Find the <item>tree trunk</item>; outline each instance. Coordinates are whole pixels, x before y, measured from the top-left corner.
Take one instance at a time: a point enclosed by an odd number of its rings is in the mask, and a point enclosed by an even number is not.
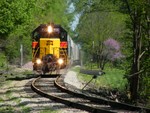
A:
[[[137,73],[140,71],[140,61],[141,45],[141,28],[140,21],[140,17],[138,17],[137,11],[134,12],[133,23],[133,60],[132,64],[131,73],[133,76],[131,76],[130,86],[131,98],[132,100],[136,101],[138,97],[139,83],[139,74],[141,73]]]

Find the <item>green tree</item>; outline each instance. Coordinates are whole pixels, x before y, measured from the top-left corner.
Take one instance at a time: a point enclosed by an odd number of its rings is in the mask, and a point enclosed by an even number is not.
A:
[[[20,42],[20,37],[26,37],[29,30],[28,30],[30,22],[31,22],[32,16],[30,12],[33,8],[33,2],[36,0],[33,0],[29,2],[27,2],[23,0],[18,1],[18,0],[9,1],[7,0],[1,0],[0,3],[0,9],[1,7],[0,14],[0,23],[1,21],[0,28],[0,39],[2,40],[3,44],[3,51],[5,51],[5,53],[9,60],[13,61],[13,58],[15,58],[19,56],[18,49],[19,51],[19,47],[18,43]]]
[[[144,87],[142,86],[145,85],[148,87],[149,87],[148,80],[146,80],[146,78],[148,79],[149,72],[148,68],[150,68],[149,64],[150,54],[149,55],[150,47],[150,40],[149,23],[150,15],[149,11],[150,1],[148,0],[133,0],[135,1],[129,0],[125,0],[124,2],[126,6],[127,11],[130,17],[130,21],[129,26],[132,32],[132,37],[131,35],[132,43],[132,62],[129,79],[131,96],[132,100],[136,101],[138,98],[139,92],[141,88],[141,91]],[[145,82],[147,83],[144,83]],[[147,93],[147,90],[146,91]]]
[[[98,67],[102,68],[103,69],[105,63],[109,61],[104,58],[106,57],[101,57],[104,49],[103,44],[104,40],[108,39],[109,38],[113,38],[117,40],[120,40],[121,35],[123,34],[125,22],[124,21],[126,16],[116,11],[119,8],[113,4],[115,3],[113,3],[108,0],[107,1],[103,0],[100,2],[97,0],[90,1],[86,0],[81,1],[83,2],[76,1],[75,4],[77,7],[77,12],[80,12],[81,16],[77,28],[78,37],[74,39],[76,40],[80,43],[83,49],[87,55],[85,56],[89,56],[88,62],[90,59],[96,56],[97,56],[97,61]],[[82,7],[82,10],[79,8]]]
[[[126,56],[127,61],[124,63],[130,66],[126,69],[129,75],[128,77],[129,89],[131,93],[131,100],[136,101],[140,95],[141,93],[145,98],[145,96],[148,98],[150,94],[150,87],[150,78],[150,69],[150,33],[150,1],[148,0],[81,0],[83,1],[76,0],[72,0],[76,7],[76,9],[77,13],[81,14],[77,32],[79,36],[75,39],[78,40],[83,46],[83,47],[90,56],[91,53],[92,43],[94,39],[95,45],[101,51],[103,47],[101,43],[105,38],[109,38],[110,35],[111,37],[116,39],[114,40],[118,40],[122,42],[124,48],[123,51],[127,57]],[[126,32],[127,33],[125,36],[122,34]],[[124,27],[125,23],[126,20],[126,28]],[[112,19],[116,18],[115,21]],[[96,18],[99,16],[101,18]],[[99,29],[102,27],[104,29]]]
[[[57,24],[60,24],[68,30],[69,30],[69,23],[71,20],[71,14],[67,14],[67,10],[68,4],[67,0],[56,0],[58,1],[52,0],[5,0],[1,0],[0,3],[0,9],[1,7],[0,14],[0,46],[7,56],[10,62],[15,62],[17,58],[17,62],[19,62],[19,58],[20,54],[19,55],[20,48],[20,44],[23,44],[24,48],[24,55],[25,59],[29,58],[29,55],[31,58],[31,40],[30,35],[33,30],[38,26],[41,24],[50,22],[52,21]]]

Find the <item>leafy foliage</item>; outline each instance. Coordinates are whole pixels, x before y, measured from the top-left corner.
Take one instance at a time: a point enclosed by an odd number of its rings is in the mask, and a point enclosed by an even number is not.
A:
[[[150,14],[149,10],[150,2],[147,0],[123,0],[125,1],[119,0],[81,0],[83,1],[76,0],[72,0],[76,7],[76,12],[80,14],[80,18],[78,26],[76,31],[78,35],[75,39],[77,41],[81,44],[84,51],[85,51],[86,57],[92,58],[92,54],[96,55],[97,53],[102,54],[104,49],[103,42],[109,38],[111,37],[112,38],[121,42],[123,54],[126,56],[126,60],[124,60],[124,65],[126,72],[129,76],[128,77],[128,82],[130,85],[130,89],[132,100],[136,100],[138,96],[138,94],[142,94],[142,96],[149,98],[149,80],[150,70],[149,72],[150,67],[149,63],[150,59],[150,38],[149,40],[150,34],[149,29],[150,25],[150,21],[149,23],[150,18]],[[115,54],[114,53],[114,57],[121,56],[119,52]],[[123,34],[126,33],[125,35]]]
[[[91,59],[97,59],[97,64],[102,70],[104,67],[104,65],[108,60],[104,54],[103,49],[104,51],[104,46],[103,44],[104,40],[105,40],[111,37],[114,39],[119,40],[122,38],[124,31],[125,27],[125,23],[126,15],[122,14],[118,12],[114,12],[114,8],[118,9],[118,7],[111,2],[105,1],[102,0],[101,2],[94,0],[91,2],[87,2],[89,1],[85,0],[82,2],[75,2],[75,5],[77,5],[77,12],[81,11],[80,12],[81,14],[78,26],[77,27],[76,31],[78,35],[73,39],[76,41],[81,44],[83,51],[84,49],[86,58],[84,58],[88,61],[91,61]],[[100,5],[104,6],[102,7],[96,8],[96,7]],[[82,5],[83,9],[82,10],[80,9],[80,5]],[[97,9],[95,11],[94,7],[95,8]],[[115,55],[119,55],[118,53]]]
[[[125,0],[124,3],[126,10],[123,11],[128,14],[130,17],[130,18],[127,23],[128,27],[130,30],[130,35],[129,35],[132,42],[132,51],[129,52],[132,53],[128,55],[130,55],[130,69],[126,72],[129,73],[129,78],[128,80],[130,84],[130,88],[131,96],[132,100],[135,101],[137,100],[140,93],[145,91],[145,95],[149,95],[145,89],[149,87],[149,81],[148,77],[149,73],[149,70],[147,70],[149,67],[149,63],[148,63],[150,56],[149,52],[150,50],[149,46],[150,42],[149,38],[148,37],[150,36],[149,31],[149,17],[150,19],[149,8],[150,2],[146,0],[138,0],[134,1],[130,0]]]
[[[9,61],[9,62],[18,64],[20,61],[20,44],[23,44],[23,48],[24,60],[28,60],[31,56],[31,42],[30,35],[33,30],[39,25],[43,23],[53,22],[59,24],[60,24],[68,30],[69,30],[69,23],[71,20],[71,14],[67,14],[67,10],[66,10],[69,4],[68,4],[67,0],[56,0],[58,1],[50,0],[39,0],[41,1],[35,0],[1,0],[0,3],[0,9],[1,7],[0,14],[0,51],[4,51]]]

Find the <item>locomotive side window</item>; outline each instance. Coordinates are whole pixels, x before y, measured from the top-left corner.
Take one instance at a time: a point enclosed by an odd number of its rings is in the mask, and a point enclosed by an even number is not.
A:
[[[67,32],[61,32],[61,38],[60,36],[61,40],[62,41],[67,41]]]
[[[37,41],[40,37],[40,34],[37,32],[36,31],[33,35],[33,39]]]

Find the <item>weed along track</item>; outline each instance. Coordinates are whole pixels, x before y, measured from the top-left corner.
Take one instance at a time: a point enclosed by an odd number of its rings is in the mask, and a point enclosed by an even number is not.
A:
[[[66,88],[63,79],[64,75],[56,75],[54,76],[45,76],[39,77],[33,80],[31,86],[32,90],[33,90],[40,95],[47,98],[54,100],[54,101],[62,103],[71,107],[83,110],[90,112],[99,113],[107,113],[122,112],[122,113],[126,112],[135,113],[144,112],[149,112],[149,109],[146,109],[129,105],[128,104],[124,104],[108,100],[100,98],[98,98],[87,95],[80,91],[74,90],[72,89],[74,88]],[[70,89],[71,89],[73,90],[69,90]]]

